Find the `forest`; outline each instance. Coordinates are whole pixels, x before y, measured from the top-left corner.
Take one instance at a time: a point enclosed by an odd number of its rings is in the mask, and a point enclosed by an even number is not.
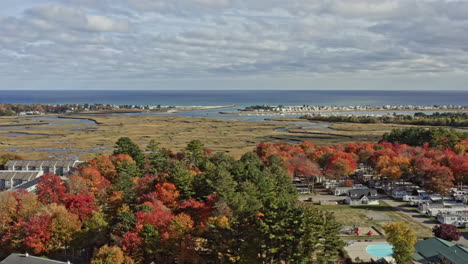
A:
[[[298,201],[297,192],[292,183],[292,177],[305,177],[312,180],[317,176],[333,179],[347,179],[361,163],[372,168],[384,179],[392,180],[403,179],[418,183],[431,192],[445,194],[457,183],[468,184],[468,140],[460,140],[454,145],[440,145],[432,147],[427,143],[417,146],[389,142],[320,146],[307,141],[297,145],[286,143],[261,143],[251,152],[245,153],[238,161],[223,153],[213,153],[197,140],[190,141],[184,151],[176,152],[163,148],[155,141],[151,141],[144,151],[127,137],[117,140],[112,156],[101,155],[87,162],[65,181],[53,174],[46,174],[39,179],[36,193],[16,192],[0,192],[0,258],[14,252],[26,252],[58,259],[68,259],[75,263],[181,263],[309,263],[313,260],[322,263],[340,259],[343,244],[338,235],[340,228],[333,215]],[[1,161],[11,156],[3,155]]]
[[[403,124],[415,125],[438,126],[464,127],[468,127],[468,113],[462,112],[454,112],[426,114],[421,112],[418,112],[413,115],[399,114],[401,115],[395,114],[387,116],[362,116],[340,115],[335,116],[333,115],[329,116],[319,115],[313,116],[307,115],[300,118],[314,121],[337,122],[362,123],[380,123]]]
[[[48,174],[41,177],[38,183],[36,194],[23,192],[0,192],[0,248],[2,257],[12,252],[28,252],[57,259],[68,259],[75,263],[175,263],[285,263],[308,263],[312,258],[322,263],[339,258],[342,244],[337,234],[340,227],[331,214],[304,206],[298,202],[297,193],[280,159],[275,155],[263,160],[254,152],[246,153],[239,161],[221,153],[213,154],[198,141],[191,141],[184,152],[176,153],[160,147],[153,140],[147,147],[146,154],[128,138],[120,138],[112,156],[98,156],[78,169],[66,182],[56,175]]]

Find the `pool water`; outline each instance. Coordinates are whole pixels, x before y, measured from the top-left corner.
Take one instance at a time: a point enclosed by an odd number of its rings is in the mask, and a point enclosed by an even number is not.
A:
[[[391,257],[393,253],[393,246],[389,244],[378,244],[374,245],[371,245],[367,246],[366,251],[369,254],[376,257]]]

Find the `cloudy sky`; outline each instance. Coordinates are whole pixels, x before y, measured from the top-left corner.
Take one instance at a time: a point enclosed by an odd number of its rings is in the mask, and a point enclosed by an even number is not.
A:
[[[443,0],[182,0],[0,0],[0,89],[409,89],[468,90],[468,1]]]

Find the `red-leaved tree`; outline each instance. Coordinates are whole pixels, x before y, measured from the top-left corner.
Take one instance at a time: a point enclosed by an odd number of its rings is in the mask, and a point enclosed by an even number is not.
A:
[[[458,241],[461,236],[461,233],[459,229],[454,226],[446,224],[442,224],[440,225],[436,225],[433,229],[434,236],[449,241]]]
[[[66,199],[67,195],[66,191],[66,187],[63,180],[58,176],[54,174],[50,173],[46,173],[40,177],[37,183],[36,192],[39,201],[45,204],[49,204],[54,203],[59,204],[63,203]]]

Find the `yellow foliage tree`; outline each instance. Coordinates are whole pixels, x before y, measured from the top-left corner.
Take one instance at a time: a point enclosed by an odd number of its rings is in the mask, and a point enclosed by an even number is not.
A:
[[[397,264],[404,264],[411,260],[413,254],[415,250],[414,245],[417,241],[415,233],[413,229],[403,222],[395,222],[384,227],[384,231],[386,232],[388,242],[393,245],[393,256]]]

